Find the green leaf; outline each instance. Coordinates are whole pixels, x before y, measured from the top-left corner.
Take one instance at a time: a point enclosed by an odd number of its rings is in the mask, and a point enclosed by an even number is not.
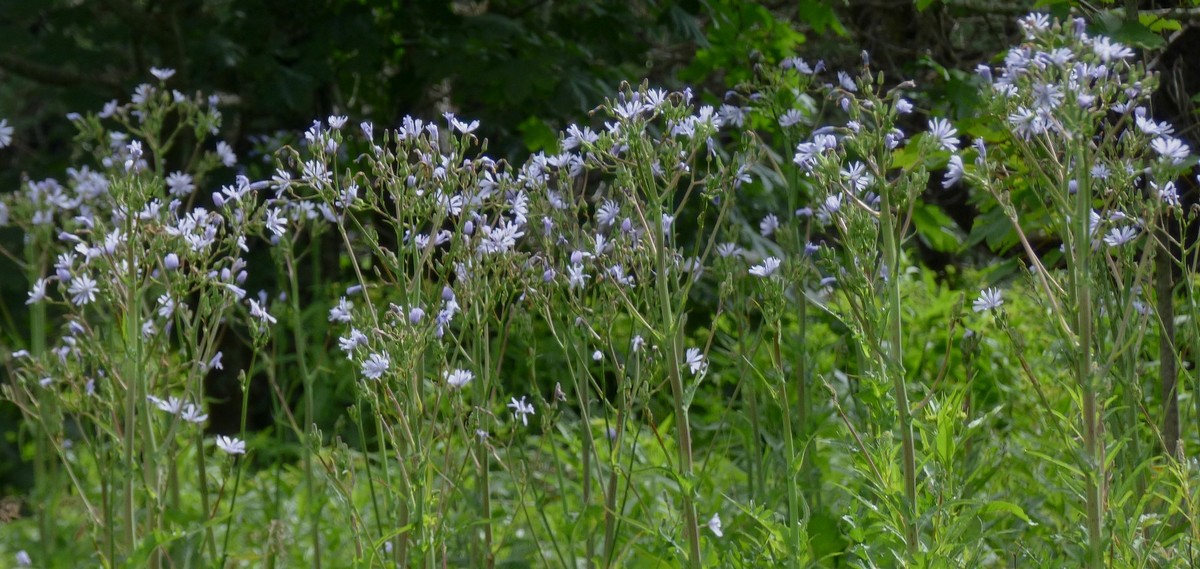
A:
[[[1032,525],[1039,525],[1030,518],[1021,507],[1014,503],[1002,501],[991,501],[981,509],[981,513],[1006,513],[1014,515],[1026,523]]]
[[[961,249],[963,242],[963,237],[957,229],[957,225],[940,207],[930,204],[920,203],[913,211],[913,223],[921,240],[925,245],[938,252],[955,252]]]

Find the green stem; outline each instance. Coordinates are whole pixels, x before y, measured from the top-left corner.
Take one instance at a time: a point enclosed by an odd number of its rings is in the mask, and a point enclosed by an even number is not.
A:
[[[304,393],[304,421],[301,439],[305,476],[305,496],[311,513],[310,528],[310,538],[313,551],[313,569],[321,569],[320,521],[322,508],[318,504],[315,494],[312,460],[312,453],[307,438],[315,417],[313,394],[313,378],[307,362],[307,345],[299,302],[299,290],[298,279],[295,268],[295,260],[290,243],[284,245],[285,259],[290,287],[289,296],[292,314],[295,319],[292,327],[297,359],[300,367]]]
[[[901,262],[890,192],[883,190],[881,198],[881,226],[887,275],[885,282],[888,348],[882,371],[891,378],[898,415],[898,428],[902,445],[902,465],[906,506],[905,517],[905,540],[909,561],[913,559],[918,549],[918,541],[916,525],[917,511],[915,452],[913,435],[903,367],[902,328],[900,289]]]
[[[694,502],[692,445],[688,411],[684,399],[685,395],[680,368],[684,358],[683,337],[684,332],[673,311],[665,238],[660,224],[656,223],[652,226],[657,228],[657,275],[656,283],[659,295],[662,323],[666,327],[665,338],[669,344],[667,352],[668,376],[674,402],[679,460],[679,475],[683,478],[681,504],[683,512],[684,532],[688,545],[688,559],[690,568],[699,569],[702,565],[697,515]]]

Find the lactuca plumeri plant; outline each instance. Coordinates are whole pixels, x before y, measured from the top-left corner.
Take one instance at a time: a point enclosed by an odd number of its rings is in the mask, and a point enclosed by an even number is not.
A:
[[[97,554],[108,565],[139,556],[147,563],[164,564],[168,559],[205,558],[216,564],[219,553],[214,528],[220,507],[207,455],[214,447],[203,434],[207,416],[203,384],[205,376],[223,367],[220,339],[235,320],[257,326],[272,322],[263,297],[256,298],[243,288],[249,268],[243,257],[249,240],[262,237],[284,225],[257,195],[265,186],[240,176],[207,199],[196,191],[237,159],[227,143],[210,141],[222,119],[215,98],[198,98],[165,88],[166,70],[158,70],[158,83],[140,85],[128,103],[109,102],[100,114],[71,115],[80,132],[78,142],[94,156],[97,168],[69,169],[66,184],[53,179],[25,181],[22,191],[5,196],[9,222],[25,230],[25,250],[18,260],[32,283],[28,301],[33,322],[28,347],[13,352],[14,382],[4,392],[39,430],[39,483],[50,500],[55,486],[69,481],[84,504]],[[180,493],[199,491],[200,510],[188,512]],[[223,438],[217,446],[227,452],[245,453],[244,442]],[[159,540],[160,547],[143,547],[149,539]],[[54,329],[50,314],[63,324]],[[185,167],[170,169],[177,160]]]
[[[1152,119],[1148,107],[1157,78],[1134,60],[1134,51],[1108,38],[1089,35],[1084,20],[1059,22],[1035,13],[1019,21],[1026,40],[1006,54],[1002,68],[979,67],[990,117],[973,146],[952,157],[946,179],[948,186],[962,180],[993,198],[984,204],[1010,220],[1025,256],[1030,282],[1041,293],[1039,300],[1055,322],[1061,343],[1054,353],[1072,370],[1070,391],[1078,407],[1064,417],[1057,409],[1042,409],[1048,419],[1060,424],[1061,443],[1077,445],[1079,451],[1058,471],[1067,487],[1078,488],[1086,533],[1073,539],[1087,547],[1071,553],[1089,566],[1099,566],[1117,543],[1134,543],[1143,529],[1125,521],[1139,516],[1141,506],[1121,505],[1146,484],[1162,484],[1162,479],[1147,479],[1137,471],[1154,457],[1160,444],[1173,456],[1178,438],[1174,378],[1164,376],[1164,423],[1144,422],[1142,364],[1151,334],[1161,325],[1159,365],[1173,370],[1177,355],[1166,327],[1176,318],[1171,311],[1173,256],[1184,244],[1178,228],[1184,214],[1175,180],[1191,162],[1188,145],[1176,137],[1172,125]],[[1034,247],[1047,239],[1061,243],[1057,252],[1042,257]],[[998,297],[982,296],[976,306],[999,308]],[[1042,390],[1037,378],[1026,375],[1035,389]]]
[[[479,154],[473,124],[448,114],[443,124],[407,117],[396,131],[361,125],[366,151],[346,168],[334,152],[342,134],[313,126],[306,151],[283,152],[276,179],[287,180],[287,192],[300,200],[317,199],[329,208],[359,284],[357,297],[342,299],[328,317],[344,330],[337,343],[361,374],[357,395],[387,460],[382,466],[389,490],[374,508],[381,521],[374,538],[395,542],[391,550],[400,563],[431,562],[450,541],[476,561],[489,563],[509,530],[494,523],[494,476],[525,486],[531,473],[516,471],[499,453],[511,455],[532,432],[552,436],[559,415],[544,412],[565,402],[575,403],[581,428],[572,429],[582,443],[582,497],[564,508],[562,516],[603,506],[604,517],[579,556],[617,564],[629,538],[621,536],[620,489],[631,483],[630,452],[646,436],[640,423],[649,412],[649,401],[665,379],[672,402],[677,440],[673,466],[683,547],[677,554],[698,566],[702,552],[688,406],[707,369],[703,347],[684,345],[688,292],[711,256],[712,239],[678,242],[675,221],[684,211],[699,211],[700,236],[732,206],[741,157],[723,155],[716,142],[722,120],[711,106],[693,107],[690,94],[631,88],[602,107],[607,116],[603,131],[573,125],[565,132],[559,153],[535,155],[518,168]],[[547,328],[566,366],[549,395],[531,383],[528,393],[498,394],[511,333],[534,324]],[[458,523],[482,524],[481,539],[460,535],[428,512],[445,510],[466,492],[479,509]],[[436,483],[435,473],[465,462],[474,465],[453,489]],[[607,397],[598,382],[603,369],[612,369],[620,378],[616,397]],[[590,425],[595,419],[608,425],[604,453]],[[522,516],[535,507],[536,496],[517,500]],[[383,530],[394,526],[412,528],[401,533]]]

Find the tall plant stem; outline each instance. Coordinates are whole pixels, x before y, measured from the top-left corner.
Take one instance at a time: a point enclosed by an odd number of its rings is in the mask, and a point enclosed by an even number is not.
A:
[[[681,506],[683,511],[684,531],[688,546],[688,559],[690,568],[699,569],[702,565],[699,538],[699,532],[692,488],[693,476],[693,463],[690,427],[680,366],[684,356],[682,341],[683,330],[673,311],[665,240],[663,238],[657,249],[657,266],[658,276],[656,283],[659,295],[662,323],[666,327],[665,340],[669,343],[667,353],[668,376],[674,402],[679,460],[679,473],[684,482],[681,489]],[[660,240],[664,232],[659,228]]]
[[[290,287],[289,296],[293,316],[296,320],[292,327],[297,359],[300,367],[304,393],[304,417],[303,430],[300,434],[303,449],[306,499],[311,512],[310,537],[313,553],[313,567],[317,569],[321,567],[320,521],[321,509],[317,504],[313,479],[312,452],[306,439],[313,423],[315,413],[313,395],[313,378],[307,362],[307,345],[299,302],[299,290],[298,279],[295,268],[295,260],[290,244],[285,249],[285,259]]]
[[[1159,348],[1161,393],[1164,405],[1162,434],[1165,454],[1175,457],[1180,433],[1178,409],[1177,376],[1175,340],[1173,292],[1174,288],[1170,252],[1166,232],[1160,228],[1157,239],[1159,250],[1155,258],[1156,268],[1156,298],[1161,330]]]
[[[787,517],[788,521],[788,529],[789,567],[800,568],[799,546],[802,538],[800,533],[799,514],[799,500],[797,486],[795,462],[796,458],[795,441],[793,430],[793,421],[787,389],[787,381],[780,381],[781,397],[781,406],[783,414],[784,437],[787,447],[787,454],[785,458],[785,465],[788,474],[785,482],[786,486],[788,505]],[[783,370],[781,352],[782,335],[781,326],[776,322],[772,343],[771,356],[777,371],[782,375]]]
[[[1077,306],[1076,323],[1077,358],[1075,372],[1077,382],[1081,390],[1083,409],[1084,448],[1088,464],[1085,474],[1085,497],[1087,516],[1088,550],[1088,566],[1095,569],[1102,566],[1103,551],[1101,513],[1100,479],[1103,466],[1099,451],[1099,413],[1091,362],[1092,326],[1092,300],[1089,279],[1091,248],[1091,193],[1090,180],[1086,168],[1081,168],[1082,175],[1075,194],[1073,221],[1077,224],[1074,228],[1074,257],[1070,267],[1071,283]],[[1090,164],[1085,153],[1081,150],[1077,159],[1077,164]]]
[[[43,559],[51,559],[53,537],[48,510],[52,505],[48,498],[51,493],[51,482],[49,473],[52,463],[50,455],[51,449],[48,439],[50,435],[45,429],[46,421],[44,415],[42,421],[43,429],[37,435],[34,464],[35,476],[41,506],[37,508],[36,515],[39,532],[39,539]],[[30,305],[30,351],[34,358],[38,358],[45,352],[47,326],[46,315],[46,305],[42,302],[36,302]],[[34,284],[40,277],[42,263],[38,262],[36,251],[41,248],[36,245],[41,239],[34,239],[27,250],[28,266],[30,270],[27,281]],[[110,542],[112,533],[109,525]]]
[[[905,521],[905,539],[908,556],[911,561],[917,550],[916,503],[915,449],[903,367],[902,329],[900,289],[900,252],[896,234],[895,219],[892,213],[891,197],[888,191],[882,191],[881,228],[884,245],[884,258],[888,275],[885,283],[888,349],[882,370],[891,378],[898,415],[898,428],[902,445],[902,466],[906,504]]]

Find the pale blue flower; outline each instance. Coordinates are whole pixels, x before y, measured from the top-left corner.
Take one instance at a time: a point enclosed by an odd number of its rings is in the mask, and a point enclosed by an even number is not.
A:
[[[979,312],[998,309],[1003,304],[1003,300],[1001,296],[1001,292],[995,288],[981,290],[980,296],[973,302],[973,310]]]
[[[237,438],[218,435],[216,438],[216,444],[219,449],[230,455],[240,455],[245,454],[246,450],[245,442]]]

